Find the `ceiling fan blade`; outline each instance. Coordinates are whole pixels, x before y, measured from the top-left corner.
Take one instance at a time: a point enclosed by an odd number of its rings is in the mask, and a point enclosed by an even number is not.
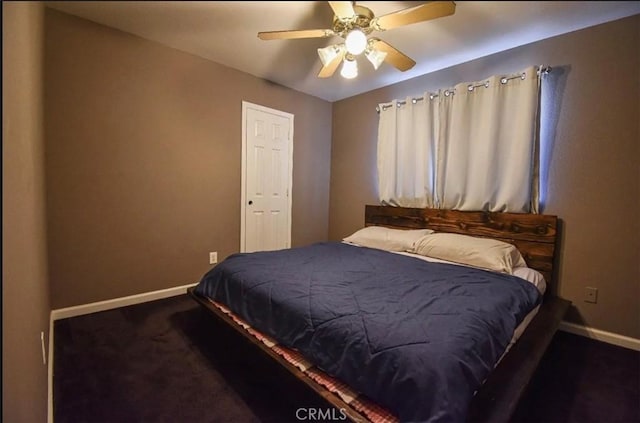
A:
[[[375,29],[383,31],[411,24],[451,15],[455,12],[455,3],[452,1],[434,1],[425,4],[391,13],[378,17],[374,25]]]
[[[345,19],[353,17],[355,15],[355,11],[353,7],[353,1],[330,1],[328,2],[336,16],[341,19]]]
[[[345,52],[343,51],[339,54],[323,67],[320,71],[318,75],[319,78],[327,78],[332,76],[335,72],[337,68],[343,60]]]
[[[412,68],[416,63],[416,62],[387,43],[381,40],[375,39],[372,47],[387,54],[384,61],[392,65],[401,71],[406,71]]]
[[[312,29],[308,30],[297,30],[277,31],[259,32],[258,37],[262,40],[289,39],[317,38],[325,38],[334,35],[333,31],[329,29]]]

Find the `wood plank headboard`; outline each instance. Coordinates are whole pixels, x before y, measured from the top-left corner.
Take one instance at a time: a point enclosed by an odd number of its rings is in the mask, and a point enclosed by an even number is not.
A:
[[[523,256],[528,266],[542,273],[549,286],[556,286],[555,257],[558,229],[558,221],[557,216],[550,215],[473,211],[463,211],[385,206],[365,205],[365,226],[375,225],[396,228],[415,229],[428,228],[438,232],[444,232],[491,238],[511,243],[517,247]]]

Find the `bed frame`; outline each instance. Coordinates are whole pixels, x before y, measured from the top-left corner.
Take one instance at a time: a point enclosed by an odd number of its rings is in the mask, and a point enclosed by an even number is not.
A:
[[[535,371],[571,302],[551,295],[556,282],[556,253],[558,238],[558,220],[556,216],[535,214],[523,214],[488,212],[474,212],[367,205],[365,209],[365,226],[375,225],[396,228],[428,228],[440,232],[447,232],[499,239],[517,246],[529,266],[543,274],[547,283],[547,294],[538,312],[520,338],[511,348],[475,395],[469,407],[468,421],[479,422],[509,422]],[[198,296],[191,287],[188,292],[193,298],[221,321],[235,329],[236,333],[247,339],[256,350],[268,356],[287,370],[303,385],[312,390],[329,405],[342,410],[351,421],[366,422],[366,418],[325,388],[307,377],[304,373],[247,333],[206,299]]]

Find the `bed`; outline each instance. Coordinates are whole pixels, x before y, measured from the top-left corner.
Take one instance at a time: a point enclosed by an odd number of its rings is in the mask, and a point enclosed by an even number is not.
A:
[[[514,244],[528,266],[545,278],[544,294],[531,284],[507,272],[496,272],[434,260],[421,260],[404,251],[390,251],[342,242],[329,242],[279,251],[232,255],[208,274],[188,293],[215,316],[251,342],[257,350],[281,365],[338,411],[338,420],[367,421],[509,421],[570,302],[554,296],[558,221],[555,216],[543,215],[456,211],[378,206],[365,206],[365,227],[403,229],[404,234],[428,228],[438,234],[451,234]]]

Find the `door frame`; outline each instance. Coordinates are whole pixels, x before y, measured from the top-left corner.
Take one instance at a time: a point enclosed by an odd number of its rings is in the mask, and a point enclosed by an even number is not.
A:
[[[286,238],[287,240],[287,247],[291,247],[292,203],[293,156],[294,118],[293,114],[253,103],[242,101],[242,145],[241,168],[241,223],[240,246],[240,252],[245,252],[246,244],[245,238],[246,234],[246,212],[247,198],[246,188],[247,156],[247,110],[252,109],[281,116],[289,119],[288,147],[289,147],[288,167],[287,204],[288,209],[287,230]]]

